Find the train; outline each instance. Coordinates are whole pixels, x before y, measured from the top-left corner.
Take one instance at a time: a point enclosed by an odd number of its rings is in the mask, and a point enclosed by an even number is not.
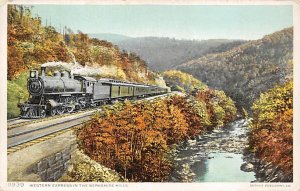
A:
[[[26,102],[18,105],[20,109],[20,118],[43,118],[47,116],[52,116],[66,113],[70,113],[76,110],[80,110],[84,108],[93,107],[108,103],[111,103],[117,100],[135,99],[138,98],[164,94],[170,91],[168,87],[162,87],[144,84],[108,79],[101,79],[97,80],[94,78],[86,76],[73,74],[67,71],[60,72],[56,70],[51,76],[46,74],[46,67],[41,66],[40,76],[38,70],[29,70],[29,77],[27,83],[27,88],[30,96]]]

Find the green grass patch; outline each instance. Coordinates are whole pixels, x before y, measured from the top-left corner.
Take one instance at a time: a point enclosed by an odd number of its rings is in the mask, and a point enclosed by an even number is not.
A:
[[[26,72],[27,73],[22,73],[17,79],[13,80],[8,80],[7,83],[7,117],[8,119],[13,118],[19,116],[20,112],[19,107],[18,109],[17,105],[19,102],[22,103],[26,101],[27,101],[29,95],[27,89],[27,83],[28,73]]]

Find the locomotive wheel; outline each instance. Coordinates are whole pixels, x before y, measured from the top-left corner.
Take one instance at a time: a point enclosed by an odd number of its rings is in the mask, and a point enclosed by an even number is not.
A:
[[[75,110],[81,110],[82,108],[80,104],[79,104],[75,106]]]
[[[57,114],[57,110],[53,108],[52,108],[50,112],[51,117],[52,116],[55,116]]]
[[[57,110],[57,114],[59,114],[59,115],[64,113],[65,110],[64,107],[58,107]]]
[[[30,109],[27,109],[24,113],[23,117],[24,115],[24,118],[30,118]]]
[[[80,103],[80,109],[84,109],[86,107],[85,103]]]
[[[67,107],[66,109],[68,113],[69,113],[73,112],[74,108],[72,107]]]
[[[40,112],[40,116],[41,118],[45,118],[46,117],[46,113],[45,109],[42,109]]]

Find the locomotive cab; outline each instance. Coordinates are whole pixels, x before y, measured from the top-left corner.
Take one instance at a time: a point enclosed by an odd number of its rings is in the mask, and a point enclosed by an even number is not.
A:
[[[93,82],[91,81],[84,81],[86,92],[86,93],[91,94],[93,93]]]
[[[96,81],[94,78],[81,76],[79,75],[74,75],[74,79],[80,81],[81,83],[82,88],[82,92],[88,94],[93,94],[93,90],[94,84]]]

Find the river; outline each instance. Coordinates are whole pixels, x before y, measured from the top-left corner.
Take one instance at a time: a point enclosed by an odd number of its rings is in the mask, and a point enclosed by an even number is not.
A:
[[[241,167],[244,162],[243,159],[243,151],[247,144],[248,122],[244,119],[239,119],[218,129],[213,130],[198,137],[197,140],[190,140],[180,145],[178,149],[173,152],[172,156],[175,168],[170,177],[170,181],[175,182],[251,182],[256,180],[254,171],[246,172],[241,170]]]

